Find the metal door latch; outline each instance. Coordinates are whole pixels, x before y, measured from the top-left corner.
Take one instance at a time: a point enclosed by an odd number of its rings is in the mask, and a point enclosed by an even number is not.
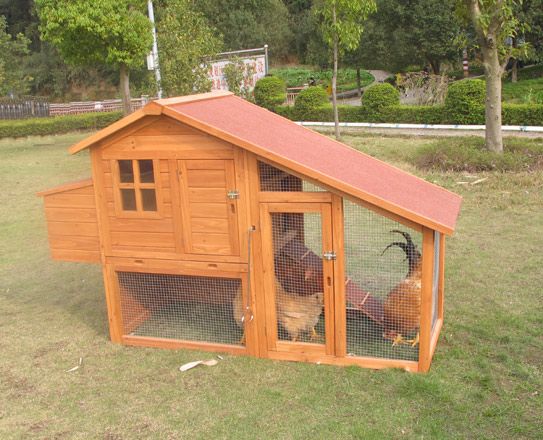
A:
[[[323,254],[323,258],[326,260],[331,261],[335,261],[337,257],[336,253],[333,251],[328,251]]]
[[[239,199],[239,191],[237,190],[231,190],[227,192],[227,197],[230,199]]]

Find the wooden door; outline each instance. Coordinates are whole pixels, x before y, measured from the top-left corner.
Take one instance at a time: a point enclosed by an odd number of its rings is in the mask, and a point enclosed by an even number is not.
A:
[[[331,204],[327,203],[261,203],[262,243],[264,264],[266,324],[267,347],[269,351],[282,352],[327,355],[334,355],[334,263],[331,211]]]
[[[234,160],[178,160],[178,172],[180,184],[184,247],[186,253],[227,256],[240,256],[238,217],[238,204]]]

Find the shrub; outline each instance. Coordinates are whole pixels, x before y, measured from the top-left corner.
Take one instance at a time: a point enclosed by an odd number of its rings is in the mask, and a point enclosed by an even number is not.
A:
[[[401,123],[432,124],[445,124],[449,122],[449,115],[446,106],[418,106],[396,105],[382,108],[378,111],[368,111],[363,107],[342,105],[338,106],[340,122]],[[522,125],[543,126],[543,105],[511,104],[503,104],[502,108],[503,120],[503,125]],[[326,104],[311,110],[307,110],[301,115],[294,107],[278,106],[273,110],[277,113],[292,120],[328,122],[333,121],[333,113],[331,104]],[[484,124],[484,108],[481,106],[478,114],[479,124]]]
[[[36,118],[20,120],[16,120],[0,121],[0,138],[7,137],[21,137],[35,135],[47,135],[64,133],[79,130],[96,130],[107,126],[114,122],[122,117],[122,112],[104,112],[102,113],[92,113],[44,118]]]
[[[445,122],[446,116],[445,107],[442,105],[426,106],[404,105],[396,105],[381,109],[378,115],[378,121],[376,119],[374,114],[373,120],[369,120],[366,122],[379,122],[400,123],[427,124],[441,124]]]
[[[301,120],[308,120],[307,116],[320,107],[330,104],[325,90],[320,87],[310,87],[301,91],[296,98],[294,108],[296,117]]]
[[[445,101],[445,105],[448,116],[448,122],[458,124],[484,124],[484,109],[486,92],[485,89],[485,82],[481,80],[476,79],[474,80],[465,80],[454,82],[449,86],[447,95]]]
[[[362,106],[368,114],[373,112],[377,112],[383,108],[400,104],[400,96],[398,90],[388,83],[382,83],[371,86],[365,90],[362,96],[361,101]]]
[[[275,107],[284,103],[286,99],[286,83],[280,78],[272,76],[268,76],[257,81],[254,90],[254,96],[256,104],[271,110]]]
[[[543,126],[543,104],[502,104],[502,123],[505,125],[518,125],[539,126]]]
[[[543,169],[543,147],[537,143],[528,143],[523,139],[521,144],[517,139],[506,139],[503,154],[497,153],[484,149],[484,140],[477,138],[469,139],[450,139],[447,143],[439,142],[421,148],[413,158],[413,163],[419,168],[443,171],[465,171],[469,172],[488,171],[530,171]]]

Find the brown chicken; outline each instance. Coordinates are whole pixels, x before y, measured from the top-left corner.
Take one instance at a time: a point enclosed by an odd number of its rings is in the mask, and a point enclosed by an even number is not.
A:
[[[406,253],[409,266],[408,272],[405,279],[393,288],[388,294],[384,304],[384,332],[383,337],[387,339],[393,340],[393,345],[402,344],[410,344],[414,347],[419,343],[419,337],[421,298],[421,255],[414,244],[410,235],[406,232],[394,230],[390,232],[401,233],[407,242],[395,242],[390,244],[383,252],[393,246],[398,246]],[[410,340],[403,339],[404,337],[417,331],[415,339]]]
[[[323,309],[324,301],[324,294],[319,292],[303,296],[286,292],[278,281],[276,281],[276,302],[277,320],[287,332],[292,341],[296,342],[303,333],[311,333],[311,340],[318,337],[315,328],[318,322]]]
[[[323,307],[323,293],[319,292],[308,296],[302,296],[285,292],[276,278],[276,301],[277,319],[288,333],[291,339],[295,342],[303,332],[311,333],[312,339],[318,336],[315,329],[320,317]],[[237,291],[232,304],[232,310],[234,321],[244,332],[239,344],[245,344],[244,313],[242,291],[240,287]]]

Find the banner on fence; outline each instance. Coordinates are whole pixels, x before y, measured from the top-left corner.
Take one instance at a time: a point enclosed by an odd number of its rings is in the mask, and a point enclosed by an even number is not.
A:
[[[254,72],[243,85],[243,88],[248,89],[252,91],[257,81],[266,75],[268,66],[267,57],[268,48],[267,45],[262,48],[220,53],[218,59],[211,61],[208,75],[212,83],[212,90],[229,90],[224,73],[224,68],[235,58],[239,59],[245,64],[246,73],[250,71]]]

